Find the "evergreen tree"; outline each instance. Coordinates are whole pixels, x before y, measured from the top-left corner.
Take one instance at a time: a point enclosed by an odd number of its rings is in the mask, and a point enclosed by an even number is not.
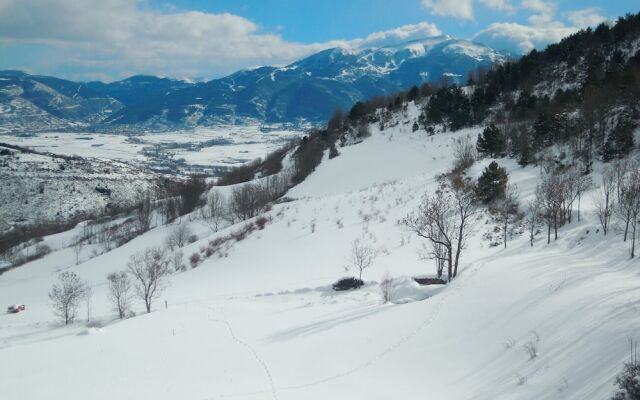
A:
[[[408,101],[416,101],[420,96],[420,91],[416,85],[412,86],[408,93],[407,98]]]
[[[479,153],[494,157],[502,155],[505,149],[505,140],[499,129],[493,124],[492,124],[484,129],[482,133],[478,135],[477,145],[476,146]]]
[[[545,146],[549,143],[553,129],[553,121],[547,113],[543,111],[539,115],[534,125],[534,130],[537,143],[541,146]]]
[[[493,161],[488,167],[487,166],[480,177],[479,177],[476,189],[476,193],[479,199],[485,203],[489,203],[493,201],[504,197],[506,188],[508,181],[508,174],[505,168],[499,166],[497,162]]]
[[[525,166],[532,162],[533,153],[529,137],[526,131],[520,134],[518,140],[518,145],[517,149],[518,157],[518,164],[524,167]]]
[[[603,157],[604,161],[610,161],[616,158],[619,158],[629,153],[634,148],[634,141],[633,128],[632,124],[627,121],[625,121],[618,124],[608,137],[605,143],[603,151]]]

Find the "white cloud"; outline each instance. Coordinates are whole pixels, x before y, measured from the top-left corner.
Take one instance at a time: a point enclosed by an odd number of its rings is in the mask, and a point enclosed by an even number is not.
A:
[[[512,13],[515,11],[515,7],[513,6],[509,0],[480,0],[480,4],[481,3],[487,7],[495,10],[502,11],[510,13]]]
[[[529,23],[533,25],[543,25],[547,24],[552,23],[556,8],[556,4],[550,1],[536,0],[522,0],[521,6],[526,9],[536,12],[536,13],[528,17]]]
[[[376,33],[362,39],[345,40],[306,44],[287,41],[278,34],[262,32],[257,24],[243,17],[227,13],[217,14],[193,11],[183,12],[167,9],[163,12],[148,8],[143,0],[23,0],[0,0],[0,46],[15,47],[34,44],[48,46],[50,58],[42,61],[41,69],[75,71],[84,78],[102,76],[107,73],[116,78],[135,73],[144,73],[171,76],[221,76],[243,68],[261,65],[281,65],[329,47],[342,46],[354,47],[384,45],[397,41],[441,34],[436,26],[425,22]]]
[[[565,16],[571,25],[566,25],[556,19],[556,4],[550,1],[536,0],[524,0],[520,3],[522,8],[534,13],[528,17],[529,26],[517,23],[494,23],[477,33],[472,39],[500,50],[508,51],[516,54],[528,52],[535,48],[542,48],[551,43],[557,42],[580,29],[596,25],[606,19],[595,8],[591,8],[567,12]]]
[[[520,3],[523,8],[538,12],[544,14],[553,14],[555,11],[555,5],[552,1],[536,0],[524,0]]]
[[[421,23],[405,25],[394,29],[373,33],[369,35],[364,39],[356,39],[351,42],[354,47],[372,47],[390,45],[398,43],[431,36],[441,35],[443,33],[433,24],[425,22],[419,22]]]
[[[449,16],[464,20],[474,20],[472,0],[422,0],[421,2],[422,6],[430,10],[434,15],[443,16]]]
[[[483,30],[477,33],[473,38],[474,40],[490,46],[498,50],[506,51],[517,54],[528,52],[535,48],[541,48],[550,43],[557,42],[568,35],[575,32],[577,29],[573,27],[566,27],[562,25],[554,24],[546,26],[529,26],[516,23],[493,23]]]
[[[567,19],[572,22],[574,26],[581,28],[593,27],[597,25],[606,20],[606,18],[599,13],[599,9],[595,8],[589,8],[585,9],[577,10],[567,12]]]

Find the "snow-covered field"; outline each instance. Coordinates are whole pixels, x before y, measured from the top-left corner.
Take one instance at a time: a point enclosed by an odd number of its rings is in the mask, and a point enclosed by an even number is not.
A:
[[[429,289],[415,285],[410,276],[434,273],[434,262],[419,260],[422,242],[396,223],[416,207],[423,193],[435,190],[435,175],[452,167],[452,139],[461,135],[477,136],[478,128],[427,137],[424,132],[411,133],[410,125],[400,125],[352,146],[340,148],[340,157],[325,160],[309,178],[286,195],[296,200],[274,206],[269,213],[273,221],[225,251],[224,256],[208,259],[196,268],[170,276],[170,285],[148,316],[137,302],[137,316],[119,322],[107,300],[106,274],[124,269],[130,254],[161,243],[174,226],[159,227],[110,252],[90,259],[91,248],[85,248],[76,267],[73,249],[66,247],[77,232],[70,231],[44,238],[55,252],[0,276],[0,304],[25,303],[27,312],[0,316],[0,398],[13,400],[64,399],[355,399],[604,399],[612,393],[614,380],[628,354],[627,335],[637,338],[639,261],[629,261],[627,247],[616,234],[603,238],[588,194],[583,197],[582,219],[561,229],[559,240],[547,246],[541,238],[531,248],[526,237],[515,238],[506,249],[490,246],[480,237],[494,227],[479,213],[475,233],[463,255],[460,276],[444,288]],[[64,327],[53,317],[47,294],[61,271],[75,271],[92,286],[91,319],[101,327],[86,328],[84,305],[75,324]],[[330,283],[355,271],[344,271],[350,243],[358,238],[379,250],[373,266],[363,273],[368,285],[358,291],[335,293]],[[500,161],[520,188],[522,204],[532,194],[540,170],[534,167],[523,168],[507,159]],[[214,238],[225,235],[237,225],[213,234],[200,220],[185,218],[175,224],[189,224],[200,240],[183,248],[185,258]],[[390,303],[383,304],[379,283],[387,273],[394,280]],[[539,355],[532,360],[523,347],[535,345]],[[470,170],[477,175],[488,159]]]
[[[280,127],[268,132],[262,132],[259,125],[248,125],[211,128],[199,128],[189,131],[158,133],[136,134],[133,141],[125,134],[118,135],[105,133],[39,133],[29,136],[0,135],[0,142],[33,148],[34,150],[50,152],[63,155],[79,155],[85,157],[101,158],[132,162],[146,161],[147,157],[142,152],[144,148],[159,145],[165,150],[175,154],[175,159],[183,158],[189,165],[228,166],[249,161],[263,157],[283,144],[290,139],[301,136],[302,132]]]

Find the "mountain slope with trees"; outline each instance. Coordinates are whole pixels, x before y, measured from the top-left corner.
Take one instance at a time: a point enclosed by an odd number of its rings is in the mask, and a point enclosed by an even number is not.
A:
[[[325,121],[338,106],[346,110],[356,101],[401,90],[411,85],[440,79],[443,75],[456,82],[463,81],[469,71],[479,67],[485,68],[505,60],[505,56],[483,45],[446,36],[437,36],[392,46],[354,50],[338,48],[325,50],[284,67],[262,67],[238,72],[226,77],[205,82],[193,83],[149,76],[136,76],[120,81],[106,84],[99,82],[72,82],[50,77],[30,75],[17,71],[0,71],[0,129],[6,132],[70,129],[117,130],[155,129],[162,130],[254,120],[272,122]]]

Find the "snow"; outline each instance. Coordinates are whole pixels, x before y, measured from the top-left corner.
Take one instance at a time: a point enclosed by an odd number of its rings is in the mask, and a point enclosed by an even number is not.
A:
[[[132,143],[127,135],[120,135],[101,133],[41,133],[23,137],[0,134],[0,141],[16,145],[33,148],[38,151],[48,151],[58,154],[119,160],[129,162],[141,162],[148,159],[141,153],[144,147],[152,145],[191,144],[197,145],[212,140],[225,141],[226,145],[212,145],[196,151],[188,148],[174,147],[168,149],[176,154],[176,158],[184,158],[189,165],[205,164],[212,165],[227,165],[241,163],[263,157],[280,146],[285,142],[301,135],[303,132],[283,127],[279,127],[266,133],[261,132],[259,124],[246,126],[224,126],[209,128],[198,127],[192,130],[141,134],[132,136],[140,143]]]
[[[116,249],[74,265],[75,254],[63,244],[74,232],[44,239],[59,245],[46,257],[0,275],[0,304],[25,303],[27,311],[0,317],[0,373],[3,398],[36,400],[63,397],[67,399],[203,399],[226,398],[251,399],[425,399],[602,399],[611,396],[614,380],[628,354],[626,336],[635,334],[640,318],[637,310],[638,260],[629,260],[626,246],[617,235],[601,236],[589,193],[583,197],[581,219],[560,230],[560,239],[547,246],[539,239],[532,248],[525,237],[514,238],[505,249],[488,246],[481,233],[492,227],[480,213],[475,233],[462,257],[461,273],[449,286],[419,287],[411,277],[434,273],[433,262],[418,259],[422,241],[399,226],[397,221],[416,207],[423,193],[435,190],[435,175],[452,167],[452,140],[464,134],[475,138],[481,127],[429,136],[423,131],[411,132],[416,107],[411,105],[407,114],[398,116],[399,125],[381,132],[372,126],[372,136],[359,144],[339,148],[340,156],[325,160],[312,175],[286,195],[294,201],[275,205],[269,214],[273,220],[224,252],[185,272],[172,274],[169,286],[148,316],[136,302],[138,316],[118,322],[107,300],[106,274],[125,268],[129,255],[162,242],[173,226],[158,227]],[[54,318],[46,295],[60,271],[74,271],[92,286],[91,327],[86,327],[84,305],[75,324],[63,328]],[[355,291],[333,292],[330,285],[345,274],[346,257],[353,239],[365,240],[379,251],[372,267],[364,271],[365,287]],[[525,198],[532,194],[539,172],[535,167],[522,168],[511,159],[499,159]],[[237,225],[212,234],[199,219],[186,217],[174,224],[189,224],[200,239],[182,249],[186,258],[215,237],[224,236]],[[387,275],[391,277],[391,302],[383,304],[379,282]],[[538,347],[538,356],[531,360],[522,346],[530,342]],[[467,172],[477,177],[490,160],[481,160]]]

